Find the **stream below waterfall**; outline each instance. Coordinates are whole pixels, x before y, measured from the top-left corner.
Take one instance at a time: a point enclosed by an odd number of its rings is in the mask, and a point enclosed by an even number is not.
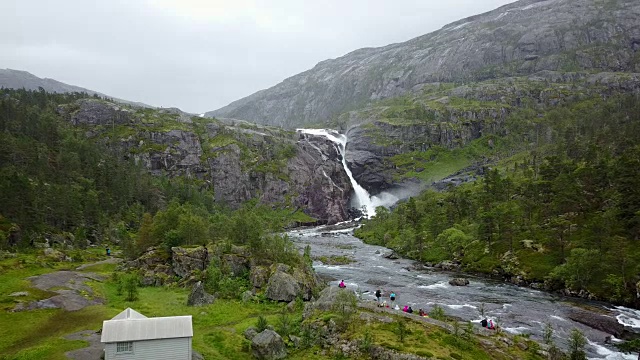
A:
[[[317,273],[333,280],[330,285],[335,287],[342,278],[349,288],[362,294],[362,299],[374,301],[376,288],[380,288],[387,297],[393,290],[398,296],[396,302],[399,306],[410,305],[417,312],[421,307],[428,312],[435,303],[442,307],[448,315],[479,323],[482,318],[480,310],[484,306],[485,317],[492,319],[510,334],[529,334],[540,342],[547,322],[554,328],[554,341],[560,347],[566,349],[568,337],[572,329],[577,328],[583,332],[588,340],[586,351],[589,359],[634,360],[638,358],[638,354],[625,354],[618,352],[612,347],[603,343],[608,334],[568,319],[568,313],[577,307],[590,312],[606,311],[614,314],[619,323],[640,332],[640,311],[621,307],[613,307],[608,304],[561,297],[545,292],[492,280],[434,270],[414,270],[415,262],[407,259],[391,260],[383,256],[392,251],[379,246],[368,245],[353,236],[353,229],[328,231],[320,227],[304,230],[295,230],[288,233],[300,249],[310,245],[313,257],[347,256],[356,261],[346,265],[326,265],[317,261],[313,264]],[[347,136],[331,129],[296,129],[301,134],[324,137],[334,143],[341,157],[343,167],[353,186],[352,207],[364,209],[365,216],[372,217],[377,206],[392,206],[399,198],[390,193],[383,193],[372,196],[357,182],[349,168],[346,160]],[[469,278],[470,284],[466,286],[451,286],[448,281],[455,276]]]
[[[436,304],[441,305],[447,314],[478,323],[481,319],[480,308],[484,304],[485,316],[494,320],[506,331],[513,334],[531,334],[533,339],[540,341],[546,322],[553,326],[556,345],[566,349],[566,339],[573,328],[581,329],[589,341],[586,349],[589,359],[637,359],[637,354],[624,354],[603,343],[607,334],[568,319],[567,312],[579,305],[583,309],[606,309],[617,314],[618,321],[640,330],[640,311],[596,302],[584,301],[561,297],[548,293],[491,280],[463,275],[470,280],[469,286],[450,286],[448,280],[462,275],[435,270],[414,270],[414,261],[404,259],[392,260],[383,256],[392,251],[383,247],[365,244],[352,235],[353,229],[330,231],[319,228],[292,231],[288,233],[300,250],[309,244],[313,257],[345,255],[356,261],[345,265],[326,265],[316,261],[313,265],[317,273],[325,277],[335,279],[329,283],[335,287],[342,278],[349,288],[362,293],[362,299],[375,301],[374,293],[377,288],[381,288],[386,299],[392,290],[399,296],[395,302],[401,306],[410,305],[416,312],[420,307],[428,311]]]

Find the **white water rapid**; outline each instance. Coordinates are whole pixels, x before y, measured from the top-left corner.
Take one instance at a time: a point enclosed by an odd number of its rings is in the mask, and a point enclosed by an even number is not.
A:
[[[347,166],[346,157],[346,151],[347,137],[334,130],[324,129],[297,129],[296,131],[301,133],[324,137],[335,143],[342,158],[342,164],[345,171],[351,182],[355,195],[352,199],[352,207],[363,210],[365,216],[369,218],[375,215],[376,207],[381,206],[388,207],[396,203],[399,199],[395,196],[387,192],[383,192],[376,196],[372,196],[355,180],[351,171]]]

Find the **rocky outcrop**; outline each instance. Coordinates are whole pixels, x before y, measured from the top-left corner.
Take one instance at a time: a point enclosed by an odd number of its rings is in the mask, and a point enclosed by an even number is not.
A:
[[[469,280],[468,279],[460,278],[454,278],[449,280],[449,284],[453,286],[465,286],[469,284]]]
[[[572,320],[583,324],[593,328],[615,336],[622,339],[625,335],[625,331],[624,326],[617,321],[617,319],[611,316],[601,315],[591,312],[578,309],[574,309],[568,314],[568,318]]]
[[[108,125],[112,126],[132,123],[133,111],[113,103],[96,99],[82,99],[77,101],[78,110],[71,114],[71,123],[75,125]]]
[[[252,352],[255,358],[268,360],[275,359],[284,359],[287,355],[286,346],[279,334],[272,330],[267,329],[253,337],[251,344]]]
[[[194,122],[189,115],[175,109],[165,109],[155,110],[131,108],[99,99],[83,99],[59,108],[59,112],[72,124],[85,129],[88,136],[105,143],[117,153],[142,165],[153,174],[174,177],[181,176],[198,180],[202,185],[202,190],[211,190],[216,201],[234,208],[251,199],[257,199],[264,204],[283,204],[293,211],[299,209],[323,223],[336,223],[348,219],[348,203],[352,185],[342,167],[341,158],[334,145],[321,137],[304,136],[276,129],[263,127],[241,122],[223,122],[211,119]]]
[[[282,271],[276,271],[269,279],[265,292],[265,296],[269,299],[276,301],[280,301],[289,302],[295,299],[300,292],[300,287],[296,279],[292,276]]]
[[[605,3],[589,0],[520,0],[491,11],[454,22],[437,31],[405,42],[377,48],[360,49],[338,58],[321,62],[312,69],[296,75],[269,89],[263,90],[206,115],[239,118],[261,123],[293,128],[306,123],[328,120],[345,111],[372,100],[388,98],[420,90],[430,84],[442,82],[465,82],[509,76],[533,74],[540,71],[585,70],[640,72],[640,64],[636,55],[640,45],[640,4],[635,0],[609,1]]]
[[[202,271],[206,269],[209,263],[209,254],[206,247],[201,246],[193,248],[175,247],[171,248],[172,254],[172,262],[173,272],[180,277],[184,278],[189,276],[196,271]]]
[[[281,301],[290,302],[296,299],[298,296],[307,301],[311,299],[315,291],[324,285],[323,281],[319,277],[311,267],[302,267],[292,268],[283,264],[276,264],[272,266],[271,273],[268,279],[265,290],[265,296],[269,299],[277,301]],[[253,273],[255,274],[259,273],[261,277],[265,272],[264,268]]]
[[[203,285],[201,281],[198,281],[193,287],[191,292],[188,298],[187,303],[188,306],[200,306],[212,304],[215,300],[214,296],[206,292]]]

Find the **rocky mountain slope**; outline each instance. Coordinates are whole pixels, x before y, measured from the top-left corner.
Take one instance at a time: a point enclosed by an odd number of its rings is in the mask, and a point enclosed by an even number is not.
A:
[[[507,143],[510,135],[514,135],[514,124],[519,123],[523,124],[556,109],[570,106],[579,102],[631,93],[640,94],[640,73],[588,73],[584,72],[568,73],[543,71],[529,76],[505,78],[459,86],[443,83],[423,88],[422,92],[390,99],[356,110],[341,114],[336,123],[346,131],[348,139],[346,154],[347,163],[358,183],[373,194],[392,187],[402,179],[417,178],[430,183],[470,166],[498,158],[525,149],[533,139],[529,139],[525,142]],[[545,139],[555,138],[553,134],[542,134]]]
[[[106,143],[111,148],[125,157],[134,159],[154,174],[171,177],[182,176],[200,184],[201,189],[213,190],[216,201],[234,207],[253,198],[276,207],[288,207],[293,211],[300,209],[320,222],[333,223],[345,220],[348,216],[348,203],[352,185],[342,167],[340,155],[334,145],[323,138],[299,135],[294,132],[259,126],[243,122],[225,124],[218,120],[193,117],[174,109],[148,109],[128,107],[97,99],[81,99],[74,103],[60,107],[59,111],[71,124],[83,128],[87,136]]]
[[[55,93],[71,93],[75,92],[82,93],[86,93],[90,95],[96,95],[102,97],[110,98],[120,103],[144,107],[152,107],[142,103],[113,98],[107,95],[88,89],[68,84],[49,78],[40,78],[26,71],[10,69],[0,69],[0,88],[15,89],[38,90],[42,87],[46,92]]]
[[[479,81],[507,76],[526,75],[545,70],[562,72],[586,70],[640,72],[640,2],[633,0],[521,0],[489,12],[457,21],[429,34],[401,43],[378,48],[359,49],[337,59],[323,61],[310,70],[294,76],[271,88],[261,91],[206,114],[210,116],[241,118],[258,123],[293,128],[309,123],[327,121],[346,111],[356,109],[372,101],[418,91],[429,84],[440,82],[461,82]]]

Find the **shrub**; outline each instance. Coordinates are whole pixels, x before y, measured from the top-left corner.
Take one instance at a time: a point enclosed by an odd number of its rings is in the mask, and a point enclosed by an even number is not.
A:
[[[261,315],[258,318],[256,325],[256,329],[258,333],[262,332],[263,331],[267,328],[268,324],[268,322],[266,318]]]
[[[432,309],[430,313],[431,318],[438,320],[444,320],[445,318],[445,313],[442,307],[441,307],[437,304],[435,304]]]
[[[278,319],[278,324],[277,328],[278,332],[283,338],[287,336],[292,333],[293,327],[292,321],[286,311],[286,310],[283,309]]]
[[[126,294],[125,301],[134,301],[138,299],[138,289],[139,279],[136,274],[127,274],[121,278],[122,287],[122,291]]]
[[[587,360],[586,353],[585,354],[584,348],[587,342],[584,335],[581,331],[577,329],[572,329],[569,339],[569,347],[570,355],[569,353],[570,360]]]
[[[347,329],[350,323],[352,318],[356,311],[357,303],[357,299],[354,293],[348,290],[340,290],[333,305],[333,311],[338,315],[337,320],[337,324],[339,328],[343,331]]]
[[[398,320],[396,324],[396,333],[400,342],[403,343],[408,333],[407,326],[406,328],[405,320]]]

